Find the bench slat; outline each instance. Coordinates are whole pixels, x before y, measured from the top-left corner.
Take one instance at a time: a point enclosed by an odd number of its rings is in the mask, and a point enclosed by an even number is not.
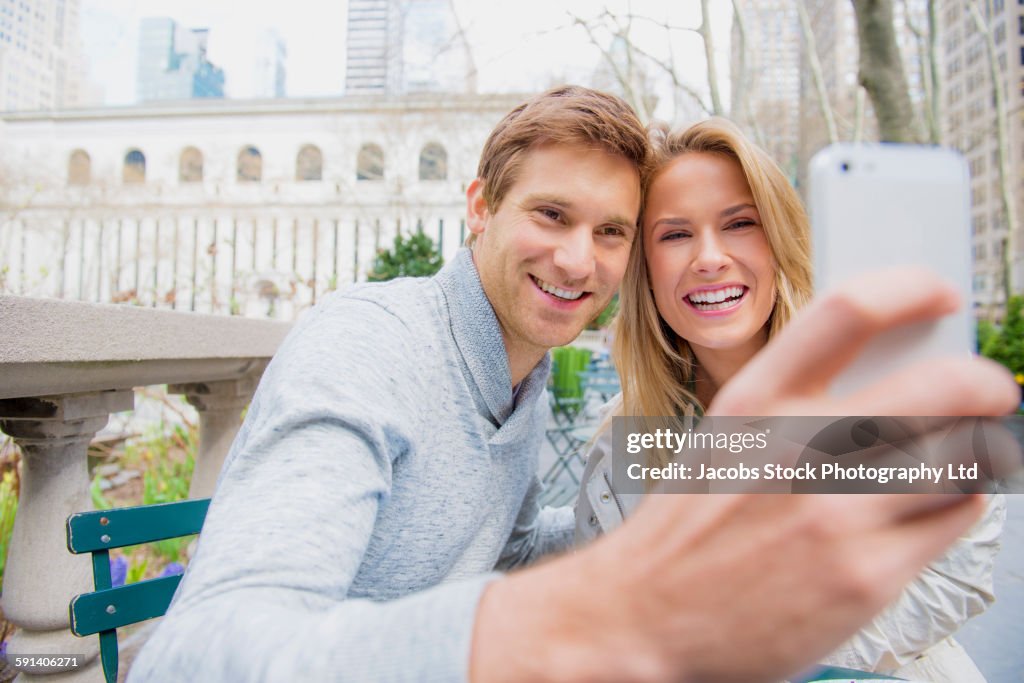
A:
[[[69,551],[76,554],[145,543],[199,533],[205,518],[210,502],[209,498],[162,504],[78,513],[69,516],[67,523],[67,542]]]
[[[71,631],[78,636],[86,636],[163,615],[166,611],[182,576],[174,575],[78,595],[70,602]]]

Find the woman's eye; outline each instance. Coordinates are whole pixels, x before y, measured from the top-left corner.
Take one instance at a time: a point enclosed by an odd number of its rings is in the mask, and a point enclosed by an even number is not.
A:
[[[742,219],[744,220],[739,220],[727,226],[727,229],[735,230],[750,227],[756,225],[754,221],[747,219]]]
[[[663,234],[659,241],[674,241],[678,240],[683,239],[690,236],[689,233],[684,232],[680,231],[674,231]]]

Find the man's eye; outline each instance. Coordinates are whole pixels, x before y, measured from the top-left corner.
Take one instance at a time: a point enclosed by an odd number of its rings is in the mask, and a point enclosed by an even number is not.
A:
[[[604,226],[599,229],[599,234],[607,236],[621,236],[625,234],[624,229],[618,226],[610,225],[608,226]]]
[[[542,208],[537,210],[545,217],[551,220],[556,221],[560,220],[562,216],[560,212],[556,210],[548,208]]]

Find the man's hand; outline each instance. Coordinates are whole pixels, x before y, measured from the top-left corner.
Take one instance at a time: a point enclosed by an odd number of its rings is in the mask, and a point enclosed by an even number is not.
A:
[[[512,576],[489,586],[480,603],[471,659],[471,680],[702,681],[771,681],[791,674],[834,649],[898,595],[903,586],[976,520],[985,505],[981,496],[923,495],[651,495],[619,530],[576,554]],[[908,268],[855,282],[813,304],[720,391],[708,414],[729,415],[1002,415],[1012,410],[1020,396],[1008,372],[982,359],[951,358],[901,370],[849,396],[829,396],[829,382],[873,336],[899,325],[942,316],[957,307],[957,295],[928,272]]]

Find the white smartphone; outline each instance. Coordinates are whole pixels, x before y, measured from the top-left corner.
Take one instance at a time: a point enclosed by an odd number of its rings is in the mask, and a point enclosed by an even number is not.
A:
[[[850,392],[912,361],[943,355],[969,354],[974,348],[974,331],[971,322],[971,253],[969,175],[963,156],[946,148],[911,145],[838,143],[825,148],[812,158],[809,169],[809,208],[813,231],[815,291],[821,293],[860,273],[906,264],[926,266],[952,282],[961,292],[963,305],[957,312],[939,320],[893,330],[871,341],[859,358],[832,383],[834,393]]]

